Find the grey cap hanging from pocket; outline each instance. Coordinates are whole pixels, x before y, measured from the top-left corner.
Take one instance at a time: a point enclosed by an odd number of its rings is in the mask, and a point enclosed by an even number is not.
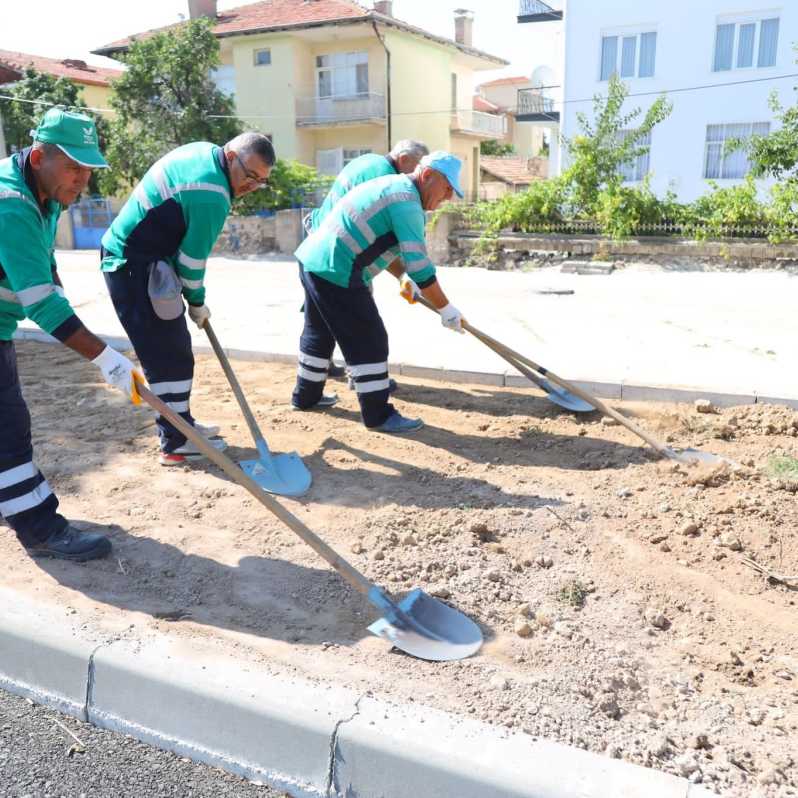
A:
[[[151,263],[148,281],[148,294],[155,314],[162,320],[174,320],[184,313],[184,305],[182,297],[182,284],[172,265],[163,260]]]

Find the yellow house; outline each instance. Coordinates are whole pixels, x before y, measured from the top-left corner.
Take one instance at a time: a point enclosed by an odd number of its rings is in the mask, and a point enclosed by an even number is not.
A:
[[[57,59],[13,51],[0,50],[0,85],[8,85],[20,80],[26,68],[31,67],[40,73],[51,75],[57,78],[65,78],[79,87],[81,91],[81,96],[86,105],[93,108],[108,108],[111,91],[110,82],[123,74],[121,70],[98,67],[77,59]],[[2,130],[0,126],[0,158],[5,154],[5,147],[2,138]]]
[[[455,12],[453,40],[433,34],[393,17],[393,3],[383,0],[370,9],[350,0],[268,0],[217,13],[215,0],[189,0],[190,16],[210,16],[221,47],[222,67],[213,75],[218,87],[234,96],[237,113],[249,127],[270,134],[279,157],[311,164],[324,174],[337,174],[348,161],[366,152],[387,152],[392,144],[403,138],[421,139],[432,149],[447,149],[464,160],[463,181],[465,192],[474,195],[479,190],[479,141],[502,137],[504,120],[472,109],[476,72],[504,67],[508,62],[473,48],[471,38],[473,20],[469,12]],[[149,32],[104,46],[94,52],[112,57]]]

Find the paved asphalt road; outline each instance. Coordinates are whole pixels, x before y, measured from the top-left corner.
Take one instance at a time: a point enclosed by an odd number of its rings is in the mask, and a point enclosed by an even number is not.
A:
[[[221,771],[148,746],[124,735],[101,730],[0,690],[0,798],[167,798],[280,798],[285,794],[249,782]],[[74,740],[55,723],[57,719],[85,744],[85,753],[69,753]]]

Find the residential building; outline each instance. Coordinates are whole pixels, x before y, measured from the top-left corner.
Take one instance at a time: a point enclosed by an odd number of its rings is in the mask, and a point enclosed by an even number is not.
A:
[[[351,0],[267,0],[217,13],[215,0],[189,0],[191,16],[210,16],[220,43],[222,66],[214,76],[218,86],[233,95],[237,114],[251,127],[271,135],[279,157],[315,165],[322,173],[335,174],[350,160],[366,152],[388,152],[392,143],[404,138],[421,139],[433,149],[447,149],[464,160],[463,181],[465,192],[476,194],[479,182],[479,143],[500,133],[496,116],[472,109],[476,73],[508,65],[506,61],[472,47],[473,16],[459,9],[453,21],[455,36],[449,40],[396,18],[391,0],[380,0],[369,9]],[[99,48],[96,53],[113,57],[126,49],[132,40],[152,34],[147,32]]]
[[[474,107],[486,112],[503,115],[506,119],[504,135],[498,139],[499,143],[512,145],[514,154],[527,159],[539,156],[548,146],[549,133],[545,127],[537,125],[519,124],[516,119],[519,90],[531,91],[539,87],[534,76],[513,76],[499,78],[480,84],[477,88]]]
[[[11,85],[21,79],[26,68],[31,67],[38,72],[60,78],[65,78],[78,86],[81,90],[81,97],[88,107],[107,108],[111,90],[110,85],[111,81],[122,74],[121,70],[97,67],[78,59],[58,59],[12,51],[0,50],[0,87]],[[0,158],[7,154],[0,119]]]
[[[647,108],[664,92],[673,105],[672,115],[651,132],[650,153],[624,168],[623,174],[632,185],[649,173],[653,189],[661,194],[670,189],[686,202],[706,193],[711,179],[726,187],[744,178],[750,167],[744,151],[725,146],[731,140],[743,140],[753,133],[766,133],[777,124],[768,100],[774,91],[786,105],[794,103],[795,43],[798,38],[798,4],[760,0],[748,0],[742,5],[736,0],[673,0],[646,4],[635,0],[566,0],[562,3],[520,0],[518,23],[563,27],[563,92],[561,100],[541,100],[525,89],[519,91],[519,119],[534,125],[558,125],[560,135],[569,138],[578,132],[577,113],[592,113],[592,96],[605,92],[610,75],[616,74],[627,84],[630,94],[626,109]],[[553,165],[555,174],[567,165],[565,158]]]
[[[532,158],[513,156],[488,156],[482,155],[480,162],[481,176],[480,199],[490,200],[499,198],[509,193],[516,193],[527,189],[532,182],[546,178],[548,171],[548,160],[540,157]]]

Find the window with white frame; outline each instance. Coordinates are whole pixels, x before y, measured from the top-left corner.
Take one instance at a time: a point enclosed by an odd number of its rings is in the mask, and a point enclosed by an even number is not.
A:
[[[236,74],[234,65],[222,65],[210,71],[210,78],[218,90],[227,96],[233,96],[235,92]]]
[[[622,78],[647,77],[653,77],[655,72],[657,33],[653,31],[634,32],[602,35],[601,49],[600,81],[607,81],[615,74]]]
[[[266,66],[271,64],[271,51],[269,48],[253,49],[253,62],[255,66]]]
[[[637,142],[636,148],[647,147],[646,152],[620,165],[618,171],[624,182],[641,182],[650,171],[650,150],[652,138],[650,131]],[[629,137],[634,135],[636,131],[627,130],[619,132],[618,137],[621,143]]]
[[[751,167],[744,144],[752,135],[766,136],[770,131],[770,122],[750,123],[716,124],[707,125],[704,179],[741,179],[747,175]]]
[[[716,28],[713,64],[713,71],[717,72],[738,69],[761,68],[776,66],[777,57],[780,21],[779,16],[768,16],[757,19],[752,17],[733,19],[724,19],[718,23]]]
[[[317,92],[317,98],[338,98],[362,96],[369,94],[368,63],[368,54],[365,50],[361,52],[337,53],[316,56]]]
[[[351,149],[343,148],[343,162],[344,168],[352,161],[361,156],[372,152],[371,148],[359,148]]]

